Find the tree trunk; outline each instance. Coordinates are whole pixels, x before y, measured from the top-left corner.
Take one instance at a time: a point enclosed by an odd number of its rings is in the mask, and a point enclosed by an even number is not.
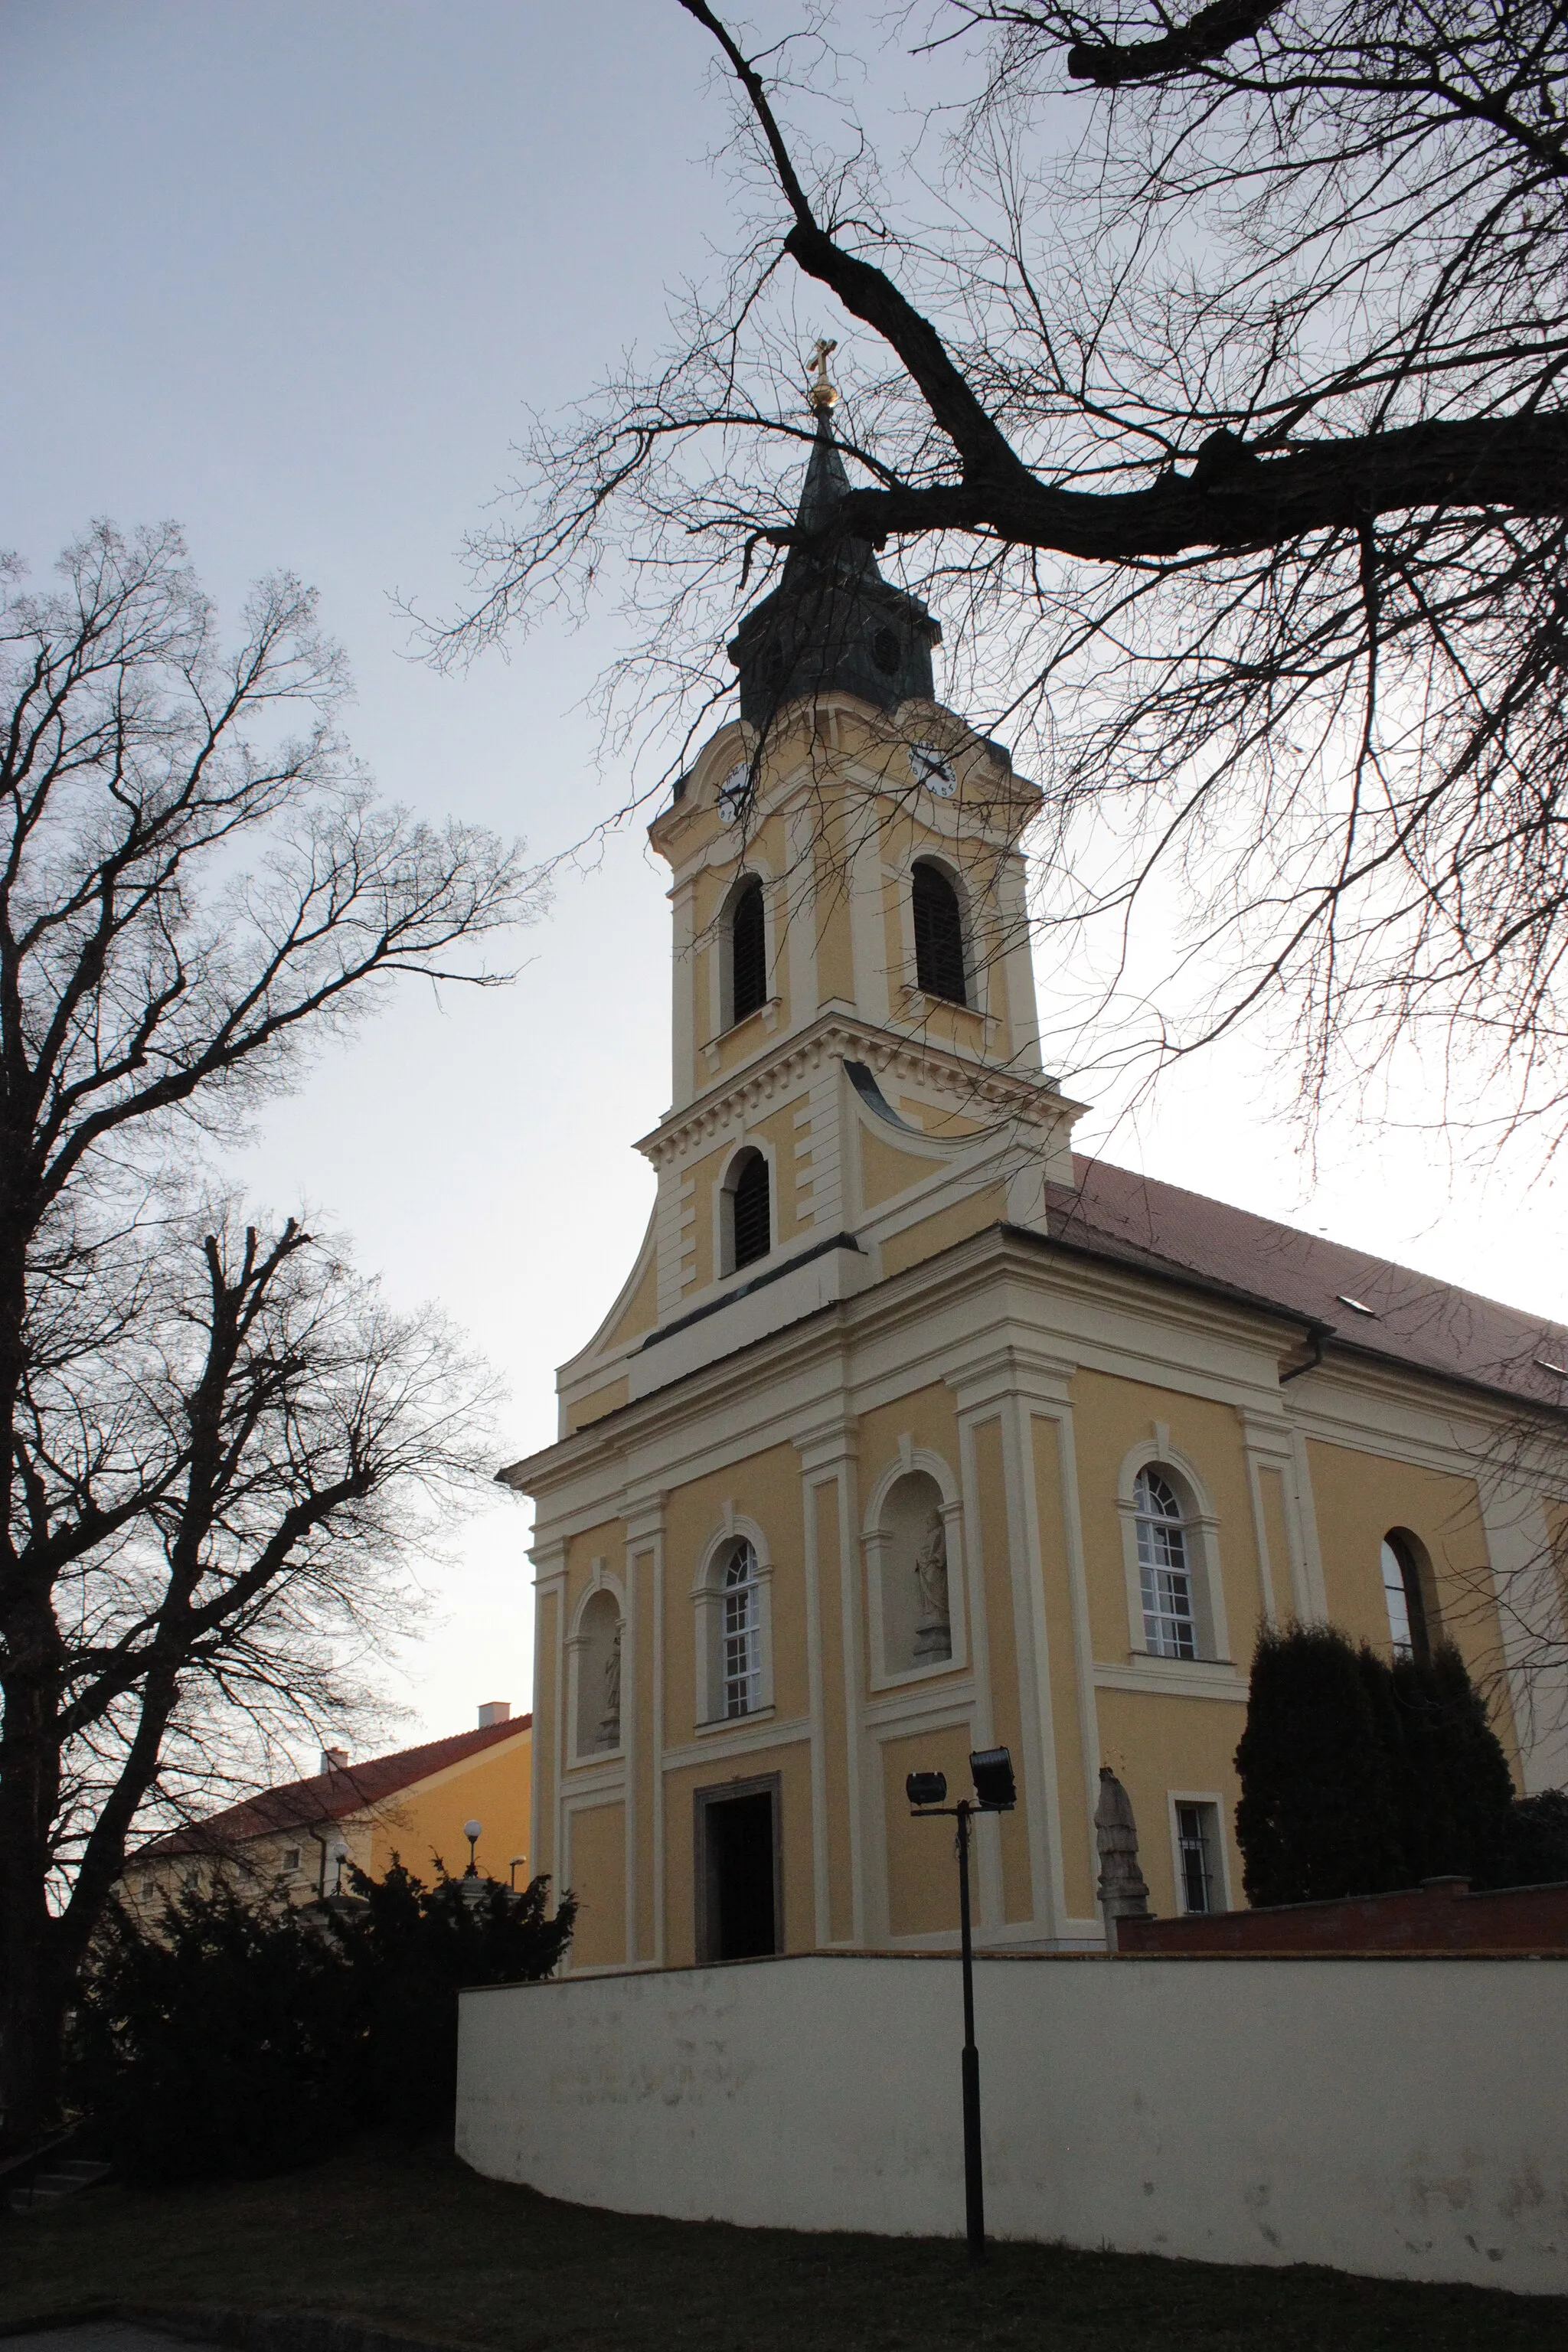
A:
[[[58,2119],[61,2087],[63,2032],[68,1990],[63,1974],[58,1922],[50,1916],[45,1893],[48,1874],[47,1824],[52,1809],[35,1823],[36,1778],[7,1769],[0,1791],[0,2151],[9,2155],[29,2150]]]

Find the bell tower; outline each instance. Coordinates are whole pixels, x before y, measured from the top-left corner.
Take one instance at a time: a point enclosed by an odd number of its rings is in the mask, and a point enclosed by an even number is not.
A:
[[[601,1333],[561,1375],[563,1425],[640,1395],[764,1331],[844,1297],[984,1223],[1044,1223],[1046,1182],[1070,1180],[1070,1128],[1079,1111],[1041,1071],[1021,839],[1040,799],[1005,751],[934,698],[931,651],[941,632],[922,604],[883,579],[869,544],[830,533],[834,509],[849,487],[819,346],[815,430],[792,547],[778,586],[741,622],[729,650],[739,673],[739,715],[712,736],[649,829],[650,845],[671,866],[673,1090],[670,1109],[639,1146],[658,1172],[658,1200],[638,1265]]]

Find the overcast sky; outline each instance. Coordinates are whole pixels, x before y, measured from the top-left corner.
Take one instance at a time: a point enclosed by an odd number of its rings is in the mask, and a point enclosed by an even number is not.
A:
[[[350,731],[384,791],[436,818],[454,811],[553,853],[620,801],[580,700],[620,646],[613,616],[552,634],[454,679],[408,660],[393,592],[440,607],[456,593],[455,549],[502,478],[524,405],[548,410],[585,391],[627,346],[659,340],[666,291],[724,240],[723,188],[703,160],[722,133],[701,34],[670,0],[467,0],[462,7],[393,0],[0,0],[0,168],[8,363],[0,394],[5,488],[0,537],[41,571],[91,516],[183,521],[200,575],[230,613],[256,573],[288,566],[315,583],[359,683]],[[668,923],[664,879],[636,829],[613,841],[596,869],[563,883],[515,989],[481,997],[411,989],[350,1048],[332,1052],[268,1122],[246,1171],[261,1201],[341,1226],[401,1304],[438,1297],[507,1372],[512,1454],[553,1435],[552,1368],[584,1343],[626,1274],[652,1199],[652,1174],[629,1147],[668,1101]],[[1386,1254],[1543,1313],[1568,1314],[1557,1201],[1509,1172],[1451,1171],[1424,1136],[1328,1132],[1315,1182],[1279,1122],[1260,1056],[1243,1049],[1182,1072],[1135,1118],[1101,1115],[1087,1134],[1130,1165]],[[500,1500],[438,1573],[428,1630],[399,1671],[410,1738],[465,1727],[487,1697],[527,1705],[531,1675],[526,1507]],[[903,67],[883,63],[879,94],[897,97]],[[880,11],[843,11],[851,37]]]

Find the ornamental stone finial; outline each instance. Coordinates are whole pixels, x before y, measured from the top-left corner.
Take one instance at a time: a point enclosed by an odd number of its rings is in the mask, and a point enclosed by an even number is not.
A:
[[[1110,1766],[1101,1766],[1100,1772],[1100,1791],[1094,1816],[1100,1874],[1097,1894],[1104,1918],[1108,1950],[1116,1951],[1118,1919],[1150,1916],[1149,1892],[1139,1865],[1136,1823],[1128,1793]]]
[[[837,402],[838,394],[827,373],[828,356],[837,349],[837,341],[820,337],[814,346],[809,364],[816,368],[816,376],[809,387],[810,404],[820,416],[830,413]]]

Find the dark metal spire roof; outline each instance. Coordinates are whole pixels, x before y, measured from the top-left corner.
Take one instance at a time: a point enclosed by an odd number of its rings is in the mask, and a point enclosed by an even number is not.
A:
[[[743,619],[728,650],[740,673],[741,716],[763,729],[786,702],[835,689],[851,693],[890,711],[910,697],[933,697],[931,649],[942,633],[923,604],[882,579],[869,541],[842,536],[824,545],[797,541],[789,550],[779,586]],[[826,530],[850,485],[827,405],[817,404],[817,429],[795,520],[797,532],[815,535]]]

